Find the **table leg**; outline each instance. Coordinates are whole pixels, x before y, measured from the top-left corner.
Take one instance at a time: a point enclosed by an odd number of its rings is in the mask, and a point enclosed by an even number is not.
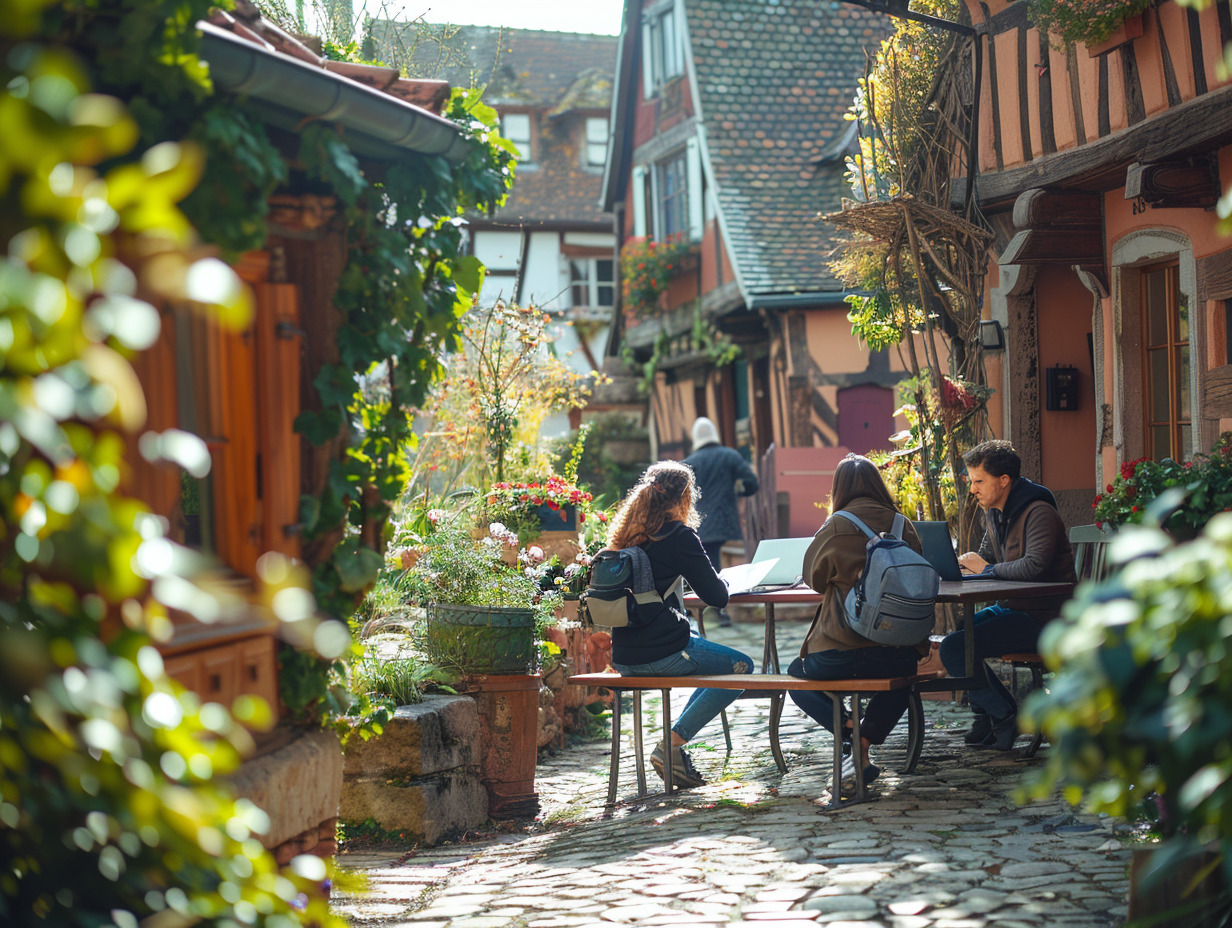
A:
[[[975,608],[973,603],[963,603],[963,616],[965,647],[965,676],[972,679],[975,675],[974,622]]]
[[[762,673],[780,673],[780,664],[777,650],[775,616],[773,603],[765,603],[764,619],[765,623],[763,652],[761,668]]]
[[[634,689],[633,693],[634,731],[634,742],[636,773],[639,798],[646,795],[646,779],[644,765],[644,755],[642,725],[642,693],[641,689]]]

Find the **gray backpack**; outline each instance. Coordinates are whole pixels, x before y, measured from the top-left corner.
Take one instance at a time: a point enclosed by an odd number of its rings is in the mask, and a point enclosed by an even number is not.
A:
[[[598,553],[592,562],[589,587],[580,597],[580,611],[594,625],[609,628],[637,627],[651,621],[663,609],[664,601],[655,588],[651,565],[645,550],[637,546],[620,549],[606,549]]]
[[[888,646],[910,646],[923,642],[934,629],[935,603],[940,581],[938,573],[924,557],[912,549],[902,538],[906,520],[902,513],[896,515],[891,531],[878,535],[857,517],[846,511],[839,511],[833,514],[842,517],[863,531],[868,537],[865,567],[844,601],[844,613],[850,629],[873,643]]]

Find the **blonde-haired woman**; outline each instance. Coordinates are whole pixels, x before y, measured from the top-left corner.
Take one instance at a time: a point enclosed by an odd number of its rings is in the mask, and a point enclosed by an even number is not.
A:
[[[751,672],[752,660],[741,652],[699,637],[692,631],[678,595],[673,590],[681,576],[706,604],[721,608],[728,603],[728,590],[713,568],[698,535],[697,488],[691,468],[678,462],[661,462],[650,466],[626,497],[610,526],[607,540],[608,548],[643,547],[650,561],[656,589],[665,601],[641,606],[637,624],[614,629],[612,666],[622,674],[675,676]],[[695,689],[671,731],[673,780],[683,788],[704,784],[683,747],[698,731],[741,695],[739,690]],[[650,758],[657,772],[663,776],[663,749],[661,741]]]

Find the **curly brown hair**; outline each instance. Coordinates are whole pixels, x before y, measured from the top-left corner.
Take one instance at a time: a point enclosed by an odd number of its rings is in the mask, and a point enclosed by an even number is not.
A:
[[[651,465],[628,493],[612,521],[607,538],[608,547],[614,549],[635,546],[654,540],[666,522],[676,518],[695,529],[700,525],[700,516],[696,507],[700,496],[692,469],[687,465],[673,461],[663,461]]]

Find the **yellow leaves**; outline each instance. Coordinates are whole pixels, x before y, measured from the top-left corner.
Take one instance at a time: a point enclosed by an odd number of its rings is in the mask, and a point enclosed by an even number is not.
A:
[[[118,353],[105,345],[90,344],[81,353],[81,363],[93,380],[109,389],[114,398],[112,406],[106,417],[125,431],[134,432],[144,425],[147,411],[141,384],[131,365]]]
[[[192,238],[192,228],[175,204],[188,195],[196,185],[204,168],[204,159],[200,148],[190,143],[177,143],[166,142],[147,150],[140,163],[121,166],[107,175],[108,201],[119,215],[121,226],[124,230],[149,236],[166,237],[178,244],[187,244]]]

